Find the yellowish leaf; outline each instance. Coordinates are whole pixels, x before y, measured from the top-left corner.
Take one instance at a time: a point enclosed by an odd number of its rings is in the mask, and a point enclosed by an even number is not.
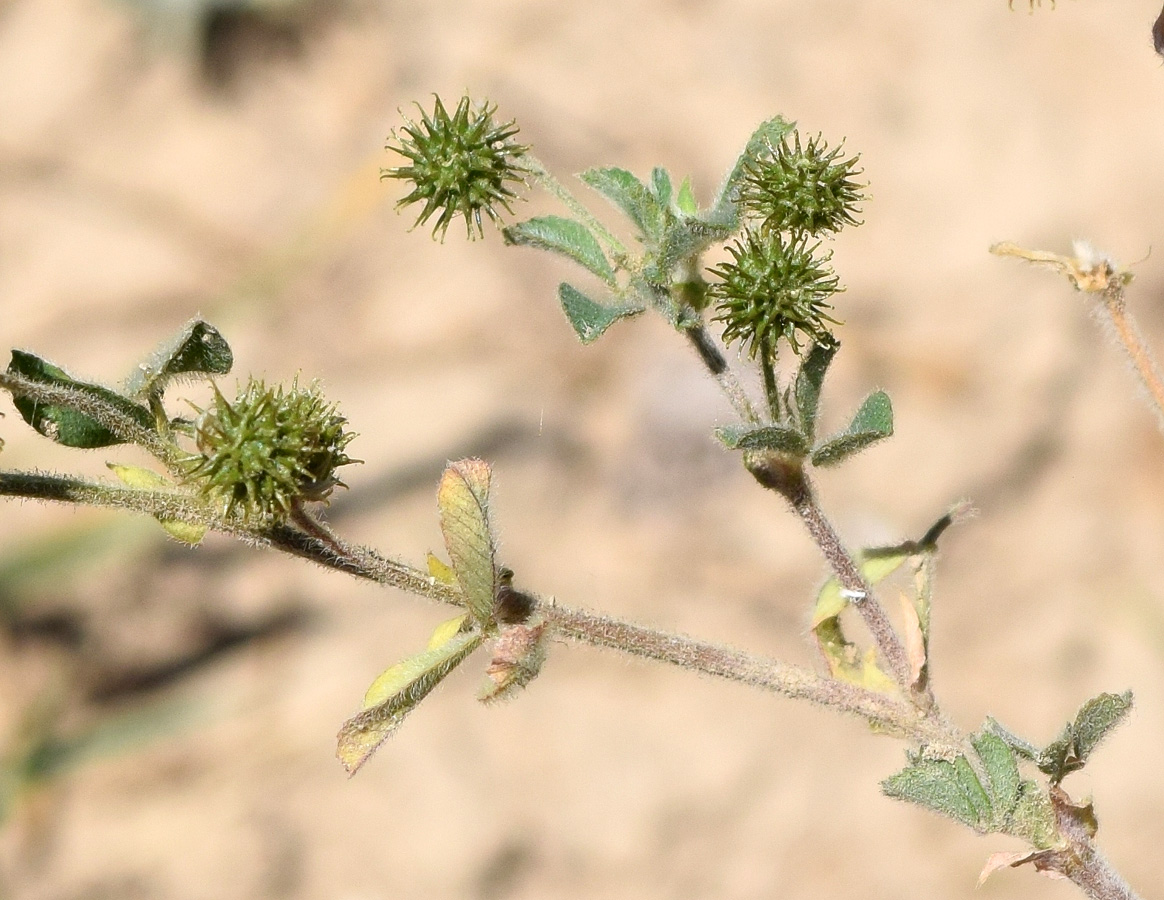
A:
[[[116,464],[109,461],[107,466],[126,486],[134,488],[150,490],[160,488],[174,487],[172,483],[163,476],[151,470],[136,466]]]
[[[838,619],[834,617],[823,622],[815,629],[817,640],[833,677],[854,684],[882,693],[893,694],[898,692],[895,682],[878,667],[875,651],[871,649],[862,656],[857,646],[846,639]]]
[[[349,774],[353,775],[399,727],[407,715],[459,664],[481,644],[483,637],[479,632],[458,632],[439,646],[425,651],[390,668],[375,680],[365,696],[363,711],[345,722],[338,735],[337,756]]]
[[[1085,241],[1076,241],[1073,245],[1074,256],[1061,255],[1048,251],[1028,250],[1010,242],[999,242],[990,247],[990,252],[996,255],[1017,257],[1033,264],[1051,268],[1068,278],[1074,287],[1083,292],[1094,293],[1125,285],[1131,282],[1133,276],[1128,270],[1119,267],[1110,257],[1097,251]]]
[[[429,574],[437,581],[443,584],[450,585],[456,585],[456,577],[451,567],[446,564],[432,553],[430,551],[427,555],[427,566]]]
[[[164,530],[173,538],[183,543],[193,546],[200,545],[207,532],[207,527],[177,520],[159,518],[158,520]]]
[[[922,677],[927,661],[927,642],[921,624],[915,602],[902,592],[899,596],[904,623],[904,643],[910,665],[910,685],[917,685]]]
[[[151,470],[136,466],[110,463],[106,465],[126,486],[140,490],[171,489],[175,486],[165,477]],[[194,546],[199,545],[207,532],[207,527],[172,519],[164,519],[159,517],[158,521],[170,536],[183,543]]]
[[[839,583],[835,577],[827,581],[818,595],[810,627],[814,629],[824,620],[840,615],[848,606],[851,600],[843,594]],[[865,580],[871,585],[878,583],[898,569],[910,554],[906,552],[889,554],[876,554],[860,560],[860,567]]]
[[[489,464],[479,459],[466,459],[448,464],[437,492],[441,526],[450,560],[470,613],[484,627],[492,624],[497,583],[494,543],[488,515],[488,500],[491,472]]]
[[[462,614],[443,622],[435,629],[428,642],[426,650],[435,650],[443,646],[457,634],[461,631],[468,619],[467,615]]]

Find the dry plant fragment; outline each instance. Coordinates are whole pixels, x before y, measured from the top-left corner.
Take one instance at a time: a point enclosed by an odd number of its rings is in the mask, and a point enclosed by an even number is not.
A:
[[[1124,287],[1132,281],[1133,275],[1128,271],[1119,267],[1111,257],[1098,251],[1085,241],[1079,240],[1073,242],[1074,256],[1061,255],[1050,251],[1027,250],[1011,242],[1001,242],[990,246],[990,252],[996,255],[1017,257],[1037,265],[1049,267],[1065,275],[1076,289],[1088,293],[1098,293],[1114,287]]]
[[[1126,303],[1125,288],[1133,279],[1132,273],[1119,265],[1109,256],[1098,251],[1085,241],[1074,241],[1074,256],[1066,256],[1047,251],[1026,250],[1010,242],[996,243],[989,250],[996,255],[1015,257],[1053,269],[1066,277],[1078,291],[1098,296],[1098,315],[1127,354],[1127,358],[1146,393],[1159,425],[1164,431],[1164,381],[1149,349]]]

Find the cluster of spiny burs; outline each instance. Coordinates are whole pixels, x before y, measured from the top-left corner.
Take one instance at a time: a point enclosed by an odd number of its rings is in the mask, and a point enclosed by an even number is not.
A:
[[[496,107],[464,97],[451,116],[438,98],[433,113],[407,123],[389,139],[387,149],[407,158],[408,164],[382,170],[382,177],[407,181],[412,189],[397,205],[421,204],[418,225],[437,217],[433,235],[443,237],[453,218],[463,217],[470,238],[483,236],[483,216],[500,227],[506,242],[553,252],[582,267],[598,284],[598,290],[560,283],[557,300],[582,343],[594,342],[619,320],[654,310],[688,338],[733,405],[740,421],[715,432],[762,485],[781,494],[800,515],[836,574],[819,592],[811,628],[834,680],[876,695],[905,699],[917,716],[945,730],[927,677],[931,586],[936,539],[956,517],[953,511],[940,518],[921,540],[849,555],[818,508],[807,470],[834,466],[893,433],[892,407],[888,395],[877,390],[866,398],[843,431],[823,438],[816,434],[821,386],[837,349],[831,300],[842,289],[823,243],[856,220],[865,195],[857,158],[815,136],[804,141],[792,124],[775,117],[758,127],[709,206],[699,206],[689,178],[677,184],[663,167],[644,180],[616,166],[590,169],[577,176],[624,215],[635,240],[628,246],[516,141],[517,127],[493,120]],[[1091,848],[1095,820],[1089,805],[1075,806],[1058,785],[1066,775],[1083,766],[1093,749],[1129,713],[1129,694],[1102,694],[1086,703],[1056,741],[1040,749],[1018,738],[990,718],[979,732],[931,754],[925,737],[904,770],[882,782],[885,793],[947,815],[978,831],[1021,837],[1036,849],[987,866],[1030,864],[1074,878]],[[341,757],[358,767],[437,680],[459,662],[473,628],[459,620],[448,627],[463,643],[436,634],[427,653],[389,670],[369,693],[365,711],[341,731]],[[459,537],[445,529],[455,577],[468,597],[470,584],[498,583],[491,565],[474,573],[473,560],[493,556],[484,519]],[[904,640],[872,594],[872,585],[901,567],[915,570],[914,596],[905,598]],[[565,204],[569,216],[545,215],[505,225],[518,185],[537,182]],[[721,324],[723,344],[759,365],[766,403],[758,410],[707,328],[711,322]],[[445,481],[472,486],[470,509],[484,510],[488,470],[475,460],[464,472],[451,467]],[[877,648],[864,649],[847,639],[840,623],[842,612],[859,611]],[[542,632],[523,620],[508,657],[528,659]],[[495,624],[495,595],[489,586],[479,589],[482,625]],[[795,356],[789,372],[780,372],[776,351],[783,342]],[[1046,789],[1020,773],[1020,763],[1048,776]],[[504,670],[522,672],[521,687],[537,673],[538,664]],[[467,537],[489,551],[453,552]],[[724,261],[708,267],[702,259],[718,252]],[[450,521],[474,521],[459,512]]]

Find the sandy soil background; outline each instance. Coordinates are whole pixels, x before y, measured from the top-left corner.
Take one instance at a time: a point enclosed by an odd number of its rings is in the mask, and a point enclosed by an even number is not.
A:
[[[1164,891],[1164,792],[1159,749],[1164,739],[1164,442],[1121,359],[1062,280],[986,254],[995,239],[1063,251],[1080,235],[1136,266],[1131,298],[1150,341],[1164,345],[1159,212],[1164,206],[1164,71],[1149,42],[1154,3],[1075,0],[1010,12],[1004,2],[630,0],[619,4],[354,0],[259,16],[145,18],[143,6],[103,0],[0,0],[0,322],[5,345],[32,349],[82,375],[111,382],[196,312],[216,323],[234,346],[238,373],[321,378],[361,435],[351,451],[364,459],[329,514],[342,533],[415,561],[440,545],[433,490],[444,460],[475,453],[493,460],[504,559],[525,586],[561,600],[816,665],[805,634],[810,598],[825,572],[806,536],[709,436],[731,414],[684,344],[660,322],[623,323],[591,349],[578,346],[552,297],[568,266],[499,241],[435,243],[392,210],[400,186],[377,181],[384,138],[410,100],[469,91],[496,101],[548,165],[563,174],[603,163],[689,174],[705,203],[755,124],[778,112],[861,153],[872,194],[862,227],[836,241],[845,347],[828,384],[826,419],[836,427],[874,386],[893,393],[898,436],[819,481],[825,504],[852,546],[916,537],[953,501],[970,497],[981,514],[946,537],[934,622],[934,677],[947,712],[968,728],[992,714],[1035,741],[1049,741],[1082,700],[1103,690],[1135,689],[1137,712],[1070,787],[1096,799],[1104,847],[1146,897]],[[417,600],[213,538],[195,552],[167,542],[150,522],[9,503],[0,512],[0,746],[11,752],[30,723],[58,716],[61,737],[108,728],[106,748],[24,797],[0,832],[0,894],[12,898],[335,898],[968,898],[987,853],[1015,848],[880,796],[877,782],[903,764],[902,747],[826,712],[593,650],[555,645],[544,674],[518,702],[486,710],[473,700],[478,671],[455,675],[353,781],[333,759],[335,731],[381,668],[418,649],[445,613]],[[106,459],[141,461],[129,451],[64,452],[29,432],[3,401],[3,465],[103,472]],[[1022,871],[994,877],[978,894],[990,898],[1071,897],[1071,888]]]

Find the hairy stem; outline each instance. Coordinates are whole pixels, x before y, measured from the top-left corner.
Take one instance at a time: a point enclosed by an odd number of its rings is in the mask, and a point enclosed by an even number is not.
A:
[[[769,415],[773,423],[778,423],[781,419],[781,414],[779,396],[779,391],[772,358],[768,346],[763,346],[760,353],[761,366],[764,383],[765,394],[767,401]]]
[[[753,686],[850,713],[897,734],[931,746],[958,747],[964,739],[958,731],[935,716],[921,714],[916,708],[895,698],[815,674],[809,670],[750,655],[744,652],[573,609],[542,603],[538,609],[554,629],[563,636],[579,642],[609,648]],[[200,525],[256,544],[269,546],[329,568],[445,603],[465,606],[459,591],[410,566],[365,547],[348,544],[303,510],[291,522],[256,528],[221,518],[212,508],[176,491],[147,491],[117,487],[46,474],[0,472],[0,495],[121,509]]]
[[[1102,291],[1099,309],[1116,338],[1124,349],[1135,372],[1145,390],[1160,427],[1164,430],[1164,381],[1133,317],[1126,307],[1123,285],[1114,278],[1106,290]]]
[[[528,154],[523,157],[523,166],[534,179],[561,202],[602,240],[616,257],[623,258],[627,255],[626,246],[592,213],[536,158]]]
[[[701,322],[696,322],[685,327],[685,332],[695,349],[701,361],[715,379],[736,412],[745,421],[752,424],[759,424],[760,420],[740,382],[726,361],[705,325]]]
[[[817,674],[805,669],[720,646],[575,609],[543,604],[539,610],[557,633],[579,642],[612,649],[774,692],[790,698],[800,699],[856,716],[899,735],[936,749],[959,752],[965,738],[957,729],[935,717],[922,716],[916,708],[895,698]]]
[[[862,617],[894,679],[907,693],[911,692],[910,666],[904,646],[872,588],[861,572],[859,567],[822,511],[806,478],[807,488],[801,496],[792,501],[793,507],[834,572],[843,590],[847,591],[852,605]]]
[[[175,472],[180,454],[179,447],[161,438],[156,432],[143,427],[115,405],[91,393],[64,385],[43,382],[12,372],[0,372],[0,387],[10,392],[13,397],[26,397],[42,404],[67,407],[90,417],[103,425],[123,441],[141,446],[166,465],[171,472]]]
[[[832,569],[844,591],[865,622],[883,659],[888,666],[891,675],[908,697],[913,693],[908,658],[903,644],[856,562],[845,547],[818,504],[810,481],[804,470],[803,460],[776,452],[758,452],[745,456],[745,466],[761,485],[780,494],[789,502]]]
[[[1102,855],[1094,843],[1094,819],[1078,815],[1080,810],[1060,786],[1051,786],[1050,796],[1060,837],[1064,840],[1066,846],[1049,852],[1044,867],[1057,871],[1072,881],[1091,900],[1139,900],[1138,896],[1127,883]]]
[[[1085,895],[1093,900],[1139,900],[1139,896],[1092,844],[1086,856],[1078,859],[1076,865],[1067,867],[1064,873]]]

